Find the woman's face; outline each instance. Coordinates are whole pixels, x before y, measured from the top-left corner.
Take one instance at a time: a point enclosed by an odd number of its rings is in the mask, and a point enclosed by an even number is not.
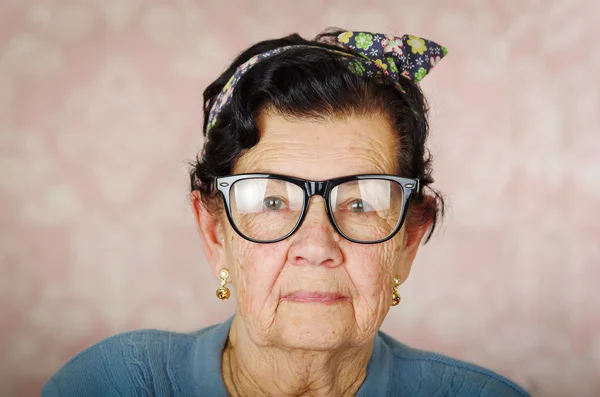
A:
[[[418,236],[409,236],[404,228],[392,239],[380,244],[358,244],[347,241],[334,230],[327,215],[323,199],[315,195],[311,200],[305,220],[293,235],[280,242],[268,244],[253,243],[242,238],[231,228],[224,214],[220,216],[217,229],[219,255],[208,255],[216,275],[222,267],[230,270],[230,282],[236,290],[238,311],[252,340],[259,345],[282,345],[287,347],[319,350],[362,345],[372,340],[391,306],[394,277],[406,278],[424,230],[417,231]],[[356,115],[332,120],[291,120],[273,113],[265,113],[259,119],[261,141],[239,159],[234,174],[255,172],[281,174],[312,180],[323,180],[347,175],[364,174],[395,174],[397,169],[397,146],[392,129],[386,117],[376,114],[365,116]]]

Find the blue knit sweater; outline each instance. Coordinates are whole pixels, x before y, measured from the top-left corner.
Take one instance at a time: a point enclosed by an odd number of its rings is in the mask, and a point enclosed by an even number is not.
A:
[[[153,330],[135,331],[118,335],[100,342],[77,355],[49,380],[42,392],[42,397],[99,396],[206,396],[215,397],[228,396],[221,373],[221,354],[226,342],[231,323],[231,319],[223,323],[208,327],[195,333],[185,334]],[[432,353],[418,350],[405,346],[384,333],[379,331],[375,341],[373,353],[367,368],[367,376],[359,390],[357,397],[398,396],[440,397],[444,396],[471,397],[521,397],[530,395],[512,382],[490,371],[477,366]]]

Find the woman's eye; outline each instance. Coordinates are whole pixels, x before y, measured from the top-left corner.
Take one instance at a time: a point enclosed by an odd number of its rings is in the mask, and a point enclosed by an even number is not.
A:
[[[277,197],[265,197],[263,201],[263,207],[268,210],[271,211],[275,211],[280,210],[284,208],[285,204],[282,199],[281,199]]]
[[[350,202],[349,209],[353,212],[358,213],[362,213],[370,211],[374,210],[373,209],[367,202],[360,199],[357,199]]]

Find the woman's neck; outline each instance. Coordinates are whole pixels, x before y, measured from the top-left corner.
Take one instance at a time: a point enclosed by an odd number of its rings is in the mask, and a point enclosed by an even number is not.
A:
[[[275,347],[256,346],[248,337],[243,326],[234,320],[229,335],[229,339],[223,352],[222,371],[225,382],[230,395],[237,397],[272,395],[283,396],[355,396],[366,376],[366,368],[372,353],[373,343],[364,346],[332,351],[288,350]]]

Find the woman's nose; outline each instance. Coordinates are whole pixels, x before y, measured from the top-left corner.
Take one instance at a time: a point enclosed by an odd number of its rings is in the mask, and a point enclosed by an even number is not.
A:
[[[335,230],[330,221],[325,208],[325,204],[322,198],[317,196],[311,199],[305,219],[298,229],[291,237],[293,241],[288,253],[288,261],[294,265],[307,266],[321,266],[336,267],[343,263],[343,256],[340,249],[339,244],[341,237]]]

